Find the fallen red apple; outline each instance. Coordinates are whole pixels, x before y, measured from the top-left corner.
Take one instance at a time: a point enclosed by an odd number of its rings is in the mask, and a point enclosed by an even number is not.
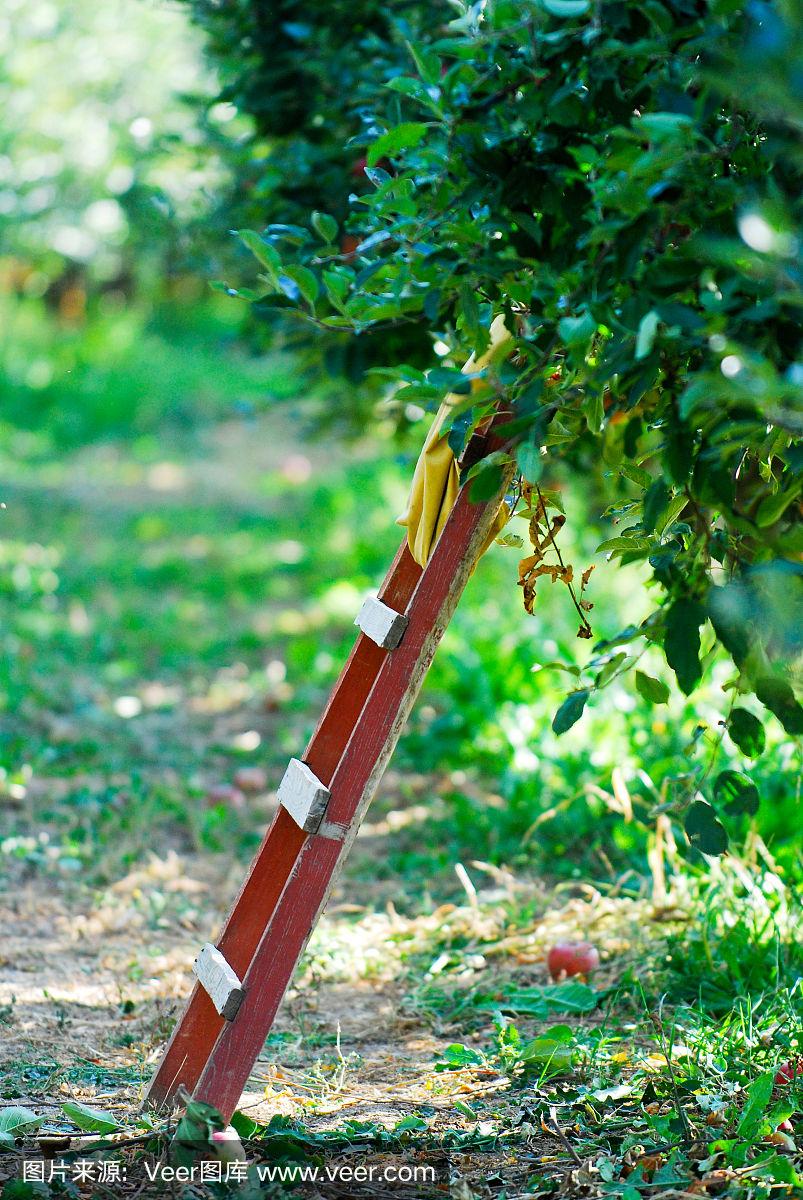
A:
[[[225,1163],[236,1162],[247,1162],[247,1158],[239,1136],[233,1126],[228,1126],[224,1129],[213,1131],[211,1137],[212,1149],[216,1158]]]
[[[209,787],[206,793],[205,802],[208,807],[224,806],[234,811],[244,811],[247,806],[246,796],[239,788],[226,784],[217,784]]]
[[[795,1060],[789,1060],[781,1066],[775,1075],[774,1080],[774,1085],[780,1087],[787,1086],[791,1083],[798,1077],[803,1076],[803,1059],[799,1058]]]
[[[598,952],[590,942],[558,942],[549,952],[547,959],[548,970],[553,979],[558,979],[566,976],[587,975],[599,966],[600,960]]]
[[[266,790],[268,781],[267,774],[263,768],[251,766],[253,767],[242,767],[235,772],[233,781],[235,786],[243,792],[258,793]]]

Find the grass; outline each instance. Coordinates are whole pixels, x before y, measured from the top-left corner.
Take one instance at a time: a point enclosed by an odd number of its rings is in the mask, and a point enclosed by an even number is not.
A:
[[[475,573],[348,867],[347,887],[362,909],[332,918],[313,940],[287,1020],[266,1049],[294,1074],[282,1094],[290,1115],[240,1126],[255,1157],[269,1162],[348,1161],[355,1155],[433,1157],[454,1175],[457,1196],[552,1196],[800,1195],[799,1087],[766,1080],[802,1052],[798,799],[791,785],[799,752],[771,728],[769,751],[750,769],[765,797],[758,819],[733,818],[736,855],[713,868],[684,847],[679,827],[656,847],[658,812],[692,761],[742,765],[718,727],[725,668],[713,661],[697,695],[653,707],[621,686],[607,690],[568,735],[554,736],[551,718],[573,680],[575,616],[558,589],[544,588],[533,619],[522,613],[515,583],[516,551],[493,548]],[[92,888],[99,905],[114,902],[116,884],[173,851],[239,873],[271,814],[271,792],[288,757],[303,744],[353,639],[352,619],[366,590],[377,585],[399,539],[392,517],[401,507],[415,449],[376,437],[348,446],[301,440],[313,413],[291,359],[249,359],[239,346],[226,308],[193,303],[101,315],[86,328],[60,328],[33,302],[6,313],[2,539],[0,543],[1,727],[0,893],[12,904],[22,884],[68,896]],[[319,991],[376,988],[427,1048],[410,1072],[409,1111],[397,1120],[352,1121],[340,1103],[365,1070],[314,1007]],[[74,1009],[50,1001],[54,1056],[2,1064],[5,1103],[34,1105],[63,1085],[99,1104],[117,1088],[121,1136],[141,1139],[122,1154],[163,1153],[170,1130],[139,1125],[131,1112],[146,1053],[167,1031],[164,1011],[116,1031],[119,1047],[141,1053],[121,1066],[59,1061],[59,1040],[75,1019]],[[145,872],[130,901],[145,944],[120,975],[119,1021],[139,1015],[138,987],[148,979],[164,928],[200,927],[196,900]],[[590,931],[604,952],[604,968],[573,1005],[549,992],[542,959],[548,940]],[[594,577],[595,629],[602,638],[648,611],[640,581],[599,563]],[[576,563],[592,562],[599,535],[590,521],[591,500],[568,495],[567,551]],[[21,1004],[0,1007],[0,1026],[14,1027]],[[22,370],[33,354],[46,364],[38,373]],[[670,896],[657,895],[661,863]]]

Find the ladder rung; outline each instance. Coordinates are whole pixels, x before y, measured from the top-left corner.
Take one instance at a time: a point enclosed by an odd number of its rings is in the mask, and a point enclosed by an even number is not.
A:
[[[330,797],[330,791],[320,781],[306,763],[293,757],[289,763],[278,789],[277,795],[280,806],[284,807],[299,827],[309,833],[317,832],[325,813]]]
[[[193,971],[199,982],[206,991],[219,1014],[229,1021],[234,1019],[245,994],[240,980],[224,957],[216,947],[210,943],[204,943],[193,965]]]
[[[409,618],[391,608],[375,597],[367,597],[354,623],[380,647],[391,650],[398,646],[409,623]]]

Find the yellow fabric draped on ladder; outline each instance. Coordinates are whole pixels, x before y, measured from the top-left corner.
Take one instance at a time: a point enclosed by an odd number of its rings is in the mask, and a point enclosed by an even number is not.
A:
[[[459,472],[455,457],[442,430],[445,421],[455,405],[461,403],[462,397],[449,394],[442,404],[431,427],[416,465],[406,511],[397,519],[397,524],[408,527],[408,547],[415,561],[424,566],[427,562],[456,500],[459,488]],[[512,338],[500,315],[493,322],[490,328],[491,343],[488,349],[477,361],[473,354],[462,369],[463,373],[469,375],[480,372]],[[483,549],[483,553],[507,523],[509,513],[503,503],[491,533]]]

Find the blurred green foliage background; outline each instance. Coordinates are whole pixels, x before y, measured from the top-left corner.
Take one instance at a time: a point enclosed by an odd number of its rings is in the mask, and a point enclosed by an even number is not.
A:
[[[286,346],[262,355],[243,334],[244,305],[208,290],[229,251],[223,197],[236,186],[231,156],[251,128],[229,103],[197,103],[218,93],[184,10],[123,0],[107,5],[13,0],[0,18],[0,436],[1,770],[0,855],[24,868],[111,878],[151,850],[249,851],[269,818],[270,790],[310,730],[353,638],[352,619],[366,590],[377,585],[399,539],[395,522],[425,428],[423,411],[411,405],[403,438],[389,419],[356,441],[308,435],[321,411],[300,362]],[[444,642],[372,816],[387,848],[378,860],[356,848],[350,871],[408,907],[455,891],[454,863],[476,859],[521,871],[640,888],[654,820],[695,762],[710,764],[708,777],[741,758],[718,725],[727,666],[709,646],[703,687],[691,699],[653,705],[620,686],[606,689],[571,732],[558,741],[549,725],[574,670],[576,617],[564,592],[544,586],[533,618],[521,610],[514,548],[493,547],[481,563]],[[554,477],[567,507],[564,554],[580,570],[593,563],[594,635],[604,639],[648,612],[643,570],[604,563],[593,488],[584,496]],[[752,771],[765,799],[757,818],[732,818],[729,832],[748,858],[768,851],[792,877],[799,868],[795,746],[770,717],[768,747]],[[266,771],[266,785],[251,792],[235,785],[243,766]],[[641,665],[652,674],[667,672],[657,656]],[[680,858],[695,859],[677,828]]]

